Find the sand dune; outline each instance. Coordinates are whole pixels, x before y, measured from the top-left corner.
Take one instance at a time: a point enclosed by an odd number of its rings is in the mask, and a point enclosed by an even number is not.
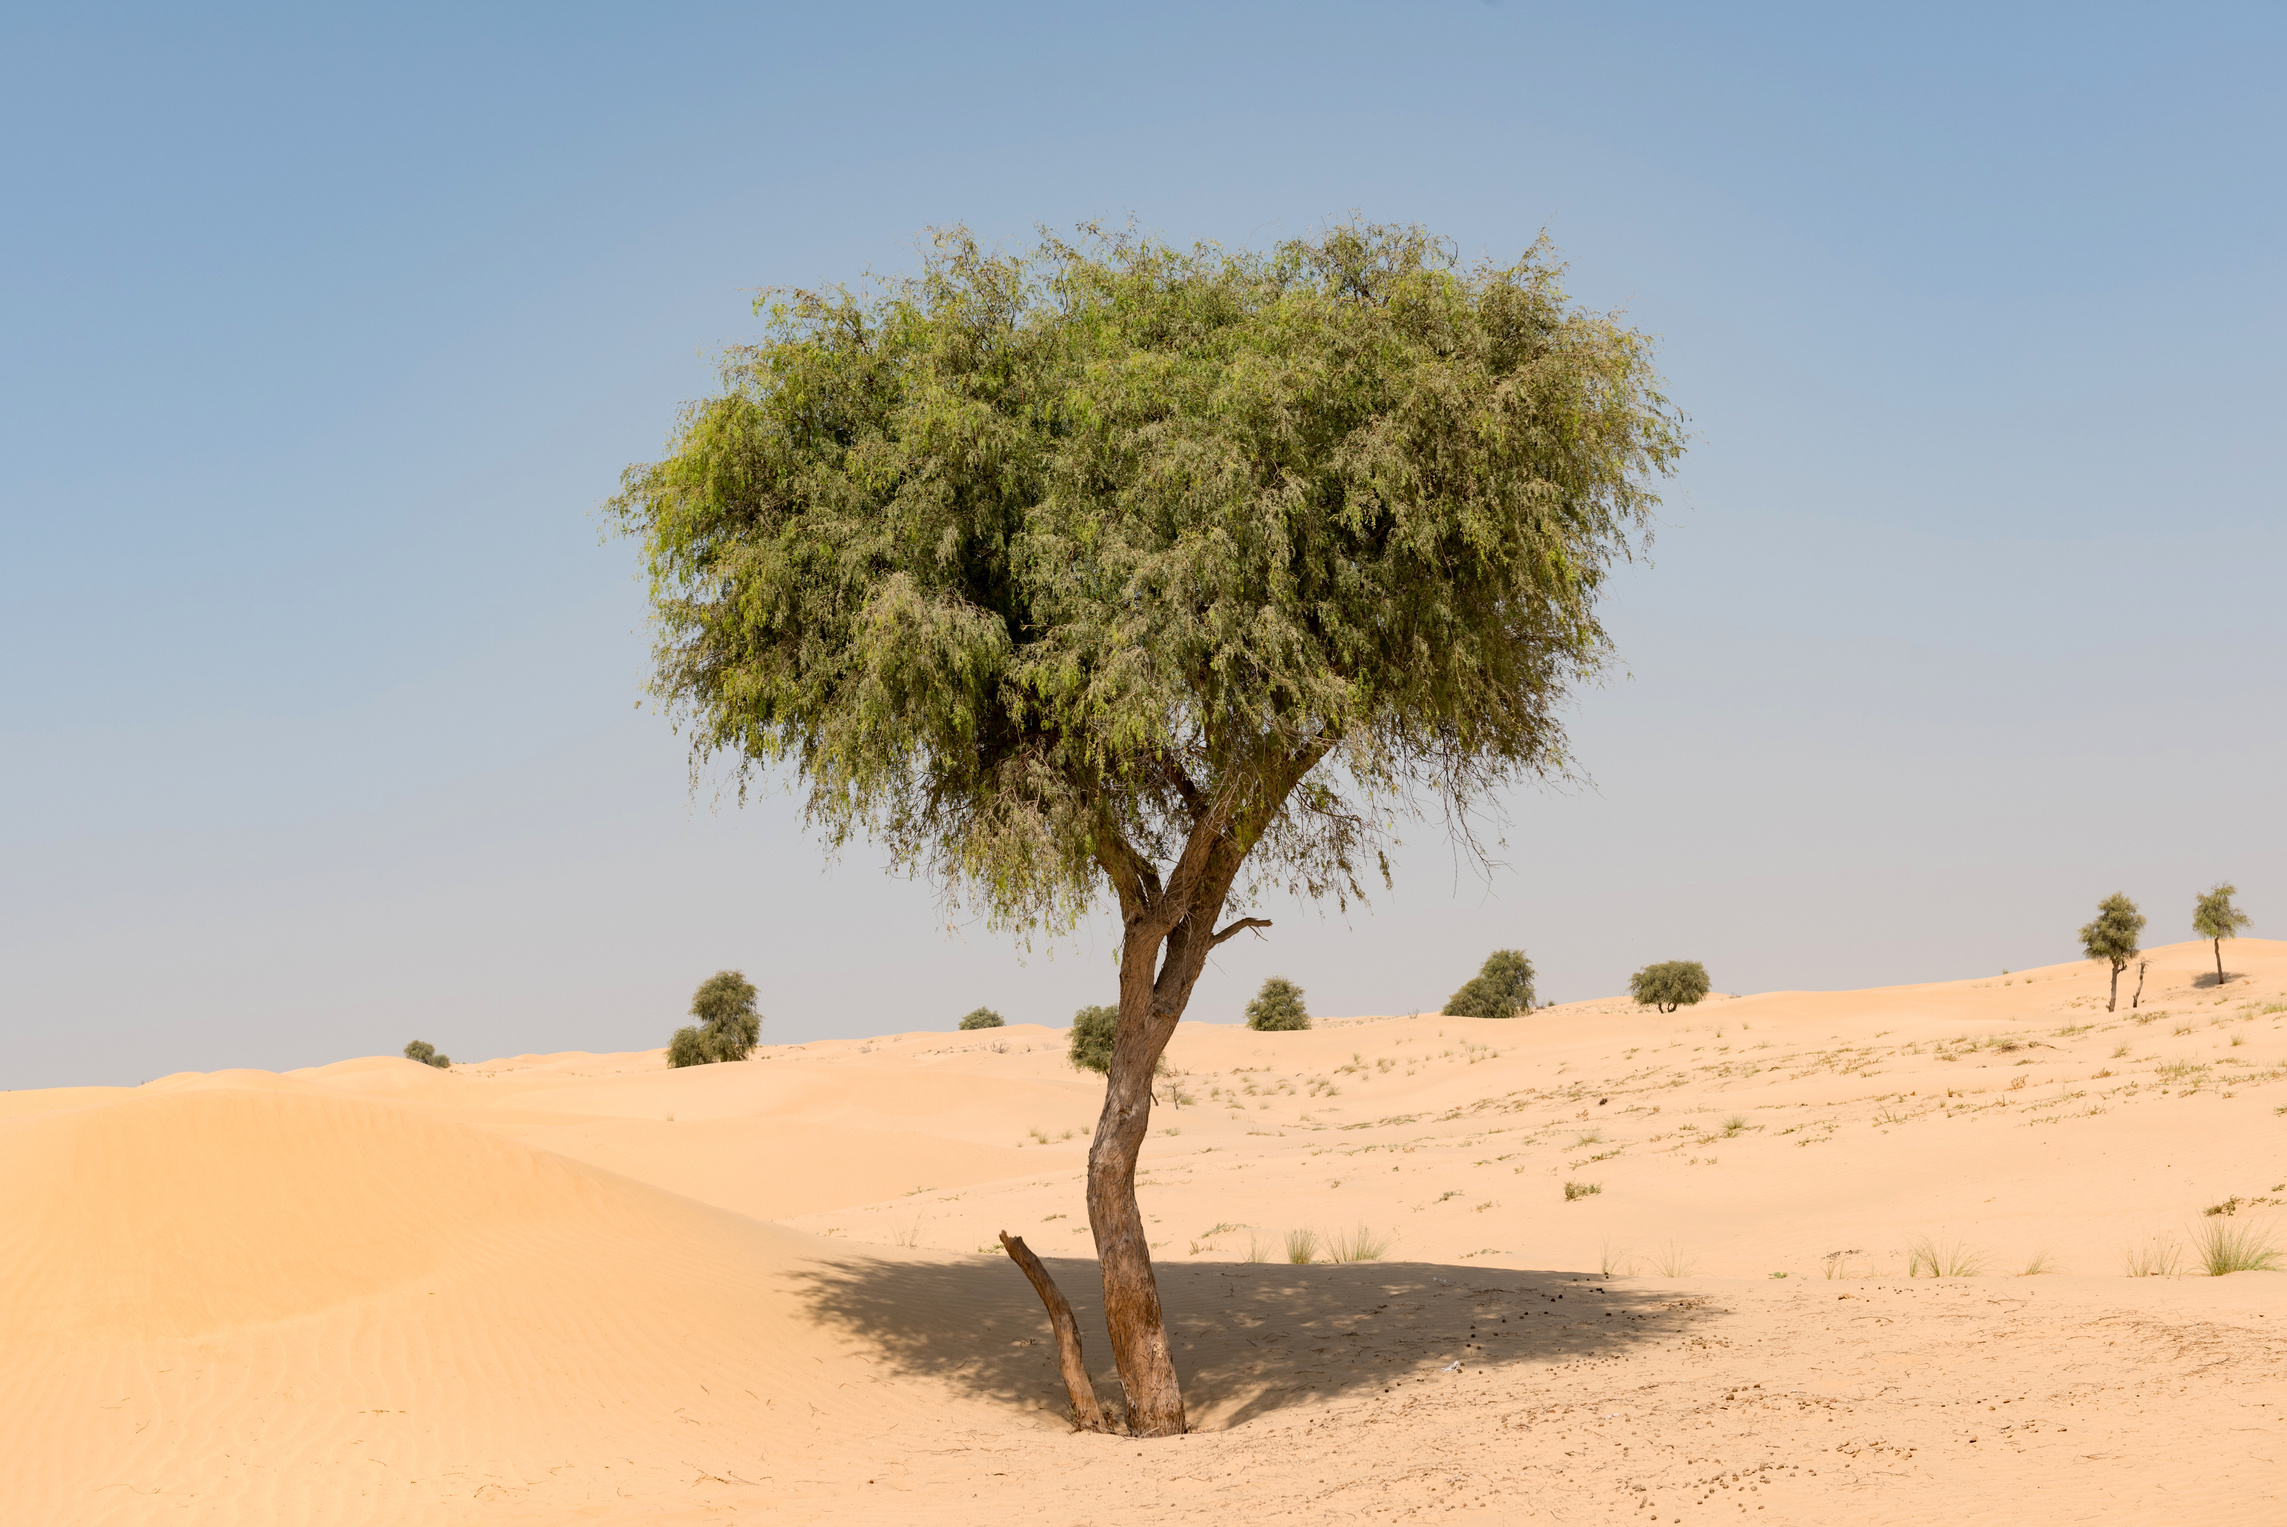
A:
[[[1003,1227],[1041,1248],[1087,1320],[1095,1301],[1077,1178],[1101,1085],[1063,1063],[1061,1033],[1033,1028],[765,1047],[751,1063],[668,1072],[658,1054],[526,1056],[439,1071],[394,1058],[0,1096],[0,1336],[13,1382],[0,1398],[0,1520],[42,1523],[334,1523],[1354,1519],[1765,1521],[2281,1520],[2277,1451],[2287,1427],[2287,1276],[2127,1277],[2132,1257],[2191,1271],[2195,1242],[2219,1226],[2275,1234],[2287,1199],[2287,943],[2238,940],[2218,990],[2205,944],[2155,951],[2140,1010],[2103,1011],[2104,973],[2084,963],[1913,988],[1725,997],[1670,1015],[1587,1001],[1502,1023],[1423,1016],[1340,1019],[1291,1035],[1188,1022],[1176,1041],[1141,1188],[1197,1426],[1194,1436],[1145,1446],[1068,1434],[1038,1305],[1005,1259],[978,1251]],[[1323,1248],[1365,1231],[1384,1259],[1329,1266]],[[1974,1276],[1908,1277],[1925,1248]],[[1286,1264],[1288,1232],[1318,1236],[1321,1261]],[[1089,1355],[1113,1391],[1100,1333]]]

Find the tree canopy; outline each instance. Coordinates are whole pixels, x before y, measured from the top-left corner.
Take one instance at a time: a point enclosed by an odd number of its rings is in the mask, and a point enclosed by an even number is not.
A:
[[[614,512],[644,543],[659,634],[654,692],[687,720],[696,752],[745,764],[789,763],[806,784],[809,817],[835,845],[862,831],[1005,925],[1069,927],[1115,874],[1175,858],[1209,803],[1242,842],[1250,871],[1308,894],[1354,895],[1381,833],[1378,799],[1426,785],[1459,823],[1491,786],[1565,766],[1557,703],[1607,655],[1593,599],[1656,503],[1645,482],[1681,452],[1682,425],[1660,392],[1644,336],[1568,305],[1545,247],[1511,264],[1464,263],[1422,230],[1349,223],[1258,255],[1090,230],[1019,255],[987,251],[961,230],[936,234],[918,275],[873,286],[768,293],[765,339],[726,354],[720,394],[687,408],[663,460],[628,470]]]
[[[958,1024],[959,1030],[966,1031],[1005,1026],[1005,1020],[998,1012],[988,1007],[980,1006],[963,1017]]]
[[[1487,957],[1479,973],[1455,992],[1443,1009],[1445,1015],[1506,1019],[1531,1009],[1535,1002],[1534,969],[1528,957],[1520,950],[1497,950]]]
[[[1475,813],[1498,786],[1568,770],[1559,707],[1609,656],[1596,602],[1615,563],[1635,555],[1685,433],[1654,372],[1650,341],[1614,317],[1572,307],[1545,244],[1510,262],[1466,261],[1424,229],[1349,222],[1256,253],[1091,228],[1014,253],[987,249],[959,228],[933,235],[914,275],[763,297],[764,336],[725,354],[719,393],[686,408],[660,460],[628,469],[612,510],[643,546],[658,637],[653,692],[689,731],[694,760],[789,772],[829,847],[863,834],[999,926],[1062,932],[1108,892],[1121,917],[1120,1000],[1101,1051],[1076,1019],[1073,1058],[1109,1077],[1086,1188],[1115,1356],[1139,1434],[1182,1432],[1185,1422],[1132,1177],[1149,1122],[1151,1076],[1213,947],[1263,919],[1216,923],[1268,886],[1345,902],[1363,894],[1399,810],[1430,803],[1473,849]]]
[[[1669,961],[1652,964],[1636,972],[1631,978],[1630,987],[1633,1001],[1671,1013],[1683,1005],[1695,1005],[1710,993],[1710,981],[1703,963],[1696,961]]]

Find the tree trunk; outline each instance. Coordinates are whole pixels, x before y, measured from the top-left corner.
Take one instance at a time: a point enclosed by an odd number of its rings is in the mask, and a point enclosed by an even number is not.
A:
[[[1122,954],[1120,1013],[1103,1109],[1088,1161],[1087,1204],[1102,1276],[1106,1325],[1127,1401],[1127,1429],[1137,1436],[1182,1435],[1186,1420],[1150,1256],[1147,1229],[1135,1197],[1134,1174],[1149,1127],[1154,1069],[1181,1015],[1181,1004],[1166,1012],[1155,975],[1162,943],[1158,935],[1130,931]],[[1168,964],[1174,965],[1178,950],[1170,947]],[[1185,981],[1179,1001],[1188,997],[1190,982]]]
[[[2225,983],[2225,973],[2220,954],[2221,937],[2213,940],[2215,950],[2216,964],[2219,987]]]
[[[2141,994],[2148,962],[2139,961],[2139,979],[2134,993],[2132,997],[2132,1011],[2140,1007]]]
[[[2121,971],[2124,967],[2124,962],[2114,962],[2112,966],[2111,981],[2111,994],[2108,1000],[2108,1013],[2116,1010],[2118,981]]]
[[[1078,1327],[1069,1304],[1042,1263],[1020,1237],[1011,1238],[1005,1231],[999,1233],[1000,1243],[1024,1273],[1047,1308],[1058,1349],[1059,1366],[1077,1430],[1100,1432],[1108,1430],[1084,1361]]]

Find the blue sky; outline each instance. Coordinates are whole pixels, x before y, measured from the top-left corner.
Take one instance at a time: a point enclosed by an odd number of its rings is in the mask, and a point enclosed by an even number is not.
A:
[[[1595,789],[1514,797],[1506,867],[1486,882],[1457,867],[1430,823],[1409,834],[1396,894],[1349,922],[1283,907],[1270,940],[1229,945],[1193,1013],[1226,1021],[1267,973],[1297,978],[1323,1013],[1434,1007],[1492,946],[1527,947],[1558,999],[1612,992],[1649,959],[1701,958],[1729,991],[1937,979],[2063,959],[2098,896],[2124,887],[2177,939],[2197,889],[2234,877],[2262,935],[2287,931],[2281,779],[2287,520],[2274,464],[2282,390],[2281,14],[2276,8],[1555,6],[1470,2],[1393,7],[395,7],[386,15],[77,8],[0,19],[0,270],[0,1086],[134,1080],[185,1067],[305,1065],[427,1038],[461,1056],[657,1044],[708,971],[735,964],[757,979],[773,1040],[944,1025],[976,1003],[1056,1023],[1110,983],[1100,941],[1026,959],[859,853],[828,867],[781,796],[717,810],[660,719],[635,707],[647,653],[632,547],[604,539],[594,509],[711,378],[711,353],[752,333],[752,290],[905,267],[923,226],[962,220],[990,238],[1126,215],[1167,237],[1261,243],[1348,213],[1430,224],[1472,252],[1514,254],[1545,228],[1570,262],[1574,295],[1649,329],[1696,435],[1647,565],[1620,580],[1610,612],[1627,676],[1580,698],[1572,735]]]

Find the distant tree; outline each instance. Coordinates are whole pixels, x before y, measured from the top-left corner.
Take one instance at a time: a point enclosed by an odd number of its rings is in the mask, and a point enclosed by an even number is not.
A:
[[[1633,975],[1630,982],[1631,995],[1636,1002],[1655,1007],[1663,1013],[1674,1012],[1679,1006],[1696,1004],[1708,995],[1710,988],[1709,978],[1703,964],[1696,961],[1668,961],[1647,966]]]
[[[2097,917],[2078,931],[2087,958],[2107,962],[2111,970],[2111,986],[2107,1010],[2115,1011],[2120,973],[2139,952],[2139,936],[2148,921],[2124,893],[2115,893],[2100,902]]]
[[[1518,950],[1496,950],[1486,959],[1479,973],[1455,992],[1443,1009],[1444,1015],[1507,1019],[1535,1006],[1534,968],[1524,953]]]
[[[695,991],[690,1012],[702,1022],[678,1029],[668,1045],[667,1062],[672,1067],[745,1060],[759,1040],[762,1019],[756,1006],[757,990],[738,970],[724,970],[707,979]]]
[[[988,1007],[981,1006],[963,1017],[958,1024],[959,1030],[966,1031],[1006,1026],[1005,1021],[1001,1015]]]
[[[2194,930],[2213,942],[2219,986],[2225,983],[2225,975],[2220,949],[2222,940],[2236,937],[2240,929],[2249,925],[2251,918],[2233,904],[2237,886],[2227,883],[2216,885],[2197,899],[2192,920]]]
[[[1245,1008],[1246,1027],[1258,1031],[1290,1031],[1307,1030],[1312,1026],[1301,988],[1285,978],[1271,977],[1265,981],[1256,996]]]
[[[1084,1006],[1075,1013],[1070,1032],[1069,1058],[1075,1067],[1108,1074],[1112,1063],[1114,1044],[1117,1032],[1119,1009],[1113,1005]]]
[[[1632,556],[1685,435],[1640,331],[1571,303],[1543,246],[1508,262],[1469,261],[1427,230],[1347,221],[1258,253],[1101,230],[1001,252],[956,229],[933,237],[910,276],[762,296],[762,335],[724,355],[720,390],[682,412],[662,460],[629,468],[612,509],[643,545],[658,636],[653,694],[685,719],[695,755],[794,773],[830,846],[867,836],[1002,927],[1068,931],[1108,898],[1116,905],[1119,1017],[1085,1183],[1108,1331],[1135,1435],[1183,1433],[1184,1408],[1133,1177],[1149,1128],[1154,1072],[1214,947],[1264,919],[1239,915],[1257,889],[1350,901],[1377,867],[1392,808],[1419,793],[1456,824],[1512,784],[1564,769],[1563,703],[1610,654],[1598,607],[1614,565]]]
[[[436,1050],[434,1046],[424,1040],[414,1040],[405,1045],[403,1053],[408,1058],[436,1068],[449,1068],[451,1064],[450,1058]]]

